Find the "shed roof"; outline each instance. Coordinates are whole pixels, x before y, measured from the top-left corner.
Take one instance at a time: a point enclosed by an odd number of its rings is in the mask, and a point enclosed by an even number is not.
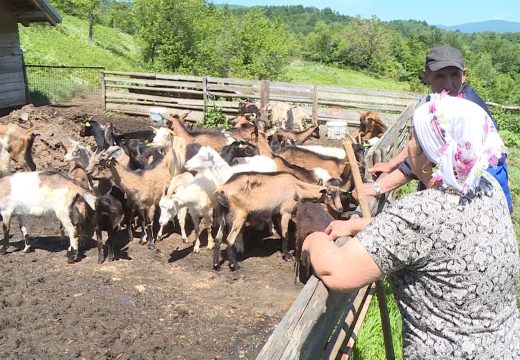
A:
[[[62,21],[62,20],[56,10],[51,6],[47,0],[8,0],[10,1],[0,0],[7,9],[13,15],[17,22],[21,23],[26,26],[33,22],[47,22],[54,26]]]

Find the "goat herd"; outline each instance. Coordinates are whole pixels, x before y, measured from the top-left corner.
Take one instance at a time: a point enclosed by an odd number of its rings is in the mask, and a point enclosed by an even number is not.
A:
[[[130,241],[134,238],[133,229],[141,227],[140,243],[147,243],[150,249],[164,236],[164,227],[177,216],[184,242],[188,242],[185,227],[187,214],[191,216],[195,237],[194,252],[199,252],[201,231],[207,230],[207,248],[213,251],[213,268],[218,269],[221,264],[220,247],[226,234],[227,257],[231,270],[239,268],[236,252],[244,252],[243,228],[248,225],[277,232],[282,240],[283,259],[291,260],[288,238],[294,238],[297,259],[304,238],[311,231],[323,229],[332,219],[345,216],[345,211],[355,205],[347,194],[351,189],[351,170],[342,148],[301,145],[311,136],[319,137],[318,125],[299,131],[282,129],[259,120],[249,121],[249,116],[241,115],[231,120],[233,127],[226,129],[188,129],[183,122],[186,115],[164,114],[164,126],[150,130],[121,133],[111,124],[104,126],[92,119],[84,123],[80,136],[93,136],[97,144],[95,150],[74,140],[62,145],[65,161],[71,162],[69,172],[50,170],[37,171],[31,155],[35,132],[35,127],[25,128],[14,124],[0,125],[0,210],[4,234],[1,253],[6,255],[9,245],[10,222],[13,216],[17,216],[25,242],[24,252],[31,252],[31,242],[26,226],[25,215],[55,215],[61,223],[61,234],[69,237],[68,260],[71,264],[78,259],[79,239],[96,233],[99,263],[115,259],[114,234],[124,228]],[[375,112],[361,114],[360,127],[351,136],[358,142],[357,161],[363,163],[364,141],[381,135],[387,128]],[[24,170],[13,174],[9,172],[11,159],[21,164]],[[160,230],[155,234],[153,224],[158,221]],[[102,232],[108,233],[104,245]],[[212,226],[218,229],[213,239]]]

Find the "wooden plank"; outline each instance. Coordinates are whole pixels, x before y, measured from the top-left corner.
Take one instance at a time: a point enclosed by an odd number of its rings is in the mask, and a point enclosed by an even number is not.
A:
[[[155,92],[159,93],[162,92],[174,94],[195,94],[200,95],[201,99],[202,97],[202,91],[194,90],[190,90],[171,88],[148,87],[140,86],[115,85],[115,84],[110,83],[106,83],[106,87],[108,88],[131,89],[140,90],[144,90],[148,92]]]
[[[6,92],[1,92],[0,95],[0,108],[5,108],[17,106],[26,104],[25,89],[19,89],[21,90],[17,90]]]
[[[255,86],[260,87],[260,81],[258,80],[235,79],[233,78],[226,78],[208,77],[208,82],[211,87],[214,84],[238,85],[248,86],[257,85]]]
[[[149,106],[135,105],[119,104],[107,103],[106,106],[107,110],[117,111],[119,112],[136,115],[149,116]],[[203,118],[203,111],[191,111],[187,117],[188,120],[197,121]],[[180,113],[187,112],[186,109],[178,108],[177,107],[165,106],[166,107],[173,111],[179,112]]]
[[[1,72],[0,75],[0,84],[13,83],[19,82],[24,80],[22,70],[21,68],[19,72],[2,74]]]
[[[114,82],[120,84],[135,84],[148,86],[153,87],[167,87],[171,88],[192,89],[196,89],[202,91],[202,83],[188,82],[167,81],[163,80],[145,79],[126,78],[118,77],[105,77],[105,82]]]
[[[22,81],[16,81],[18,82],[8,83],[0,83],[0,94],[2,94],[10,91],[14,91],[21,90],[25,89],[25,83]]]
[[[23,65],[22,61],[22,57],[21,54],[8,54],[6,55],[0,56],[0,64],[8,63],[12,63]]]
[[[0,62],[0,74],[13,73],[22,72],[23,70],[22,64],[21,61],[13,62]]]

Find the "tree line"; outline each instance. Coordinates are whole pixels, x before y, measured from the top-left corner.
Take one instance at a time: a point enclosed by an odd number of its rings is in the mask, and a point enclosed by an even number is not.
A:
[[[435,45],[444,44],[460,48],[464,53],[468,70],[468,80],[486,100],[504,104],[520,104],[520,33],[478,33],[470,34],[439,29],[424,22],[411,20],[384,22],[374,16],[368,19],[342,15],[328,8],[322,9],[299,6],[277,6],[242,8],[218,7],[205,0],[139,0],[127,1],[105,0],[50,0],[60,12],[88,19],[91,25],[90,36],[96,36],[93,30],[96,23],[120,29],[135,36],[139,40],[142,64],[152,71],[257,79],[284,80],[284,69],[294,58],[363,71],[374,76],[408,82],[412,91],[424,91],[420,76],[426,54]]]

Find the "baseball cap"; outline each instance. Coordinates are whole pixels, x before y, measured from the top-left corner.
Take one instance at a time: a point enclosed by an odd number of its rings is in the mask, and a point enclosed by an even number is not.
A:
[[[459,68],[460,70],[464,70],[464,61],[462,53],[459,49],[447,46],[437,46],[430,51],[427,56],[425,65],[432,71],[437,71],[443,68],[453,66]]]

